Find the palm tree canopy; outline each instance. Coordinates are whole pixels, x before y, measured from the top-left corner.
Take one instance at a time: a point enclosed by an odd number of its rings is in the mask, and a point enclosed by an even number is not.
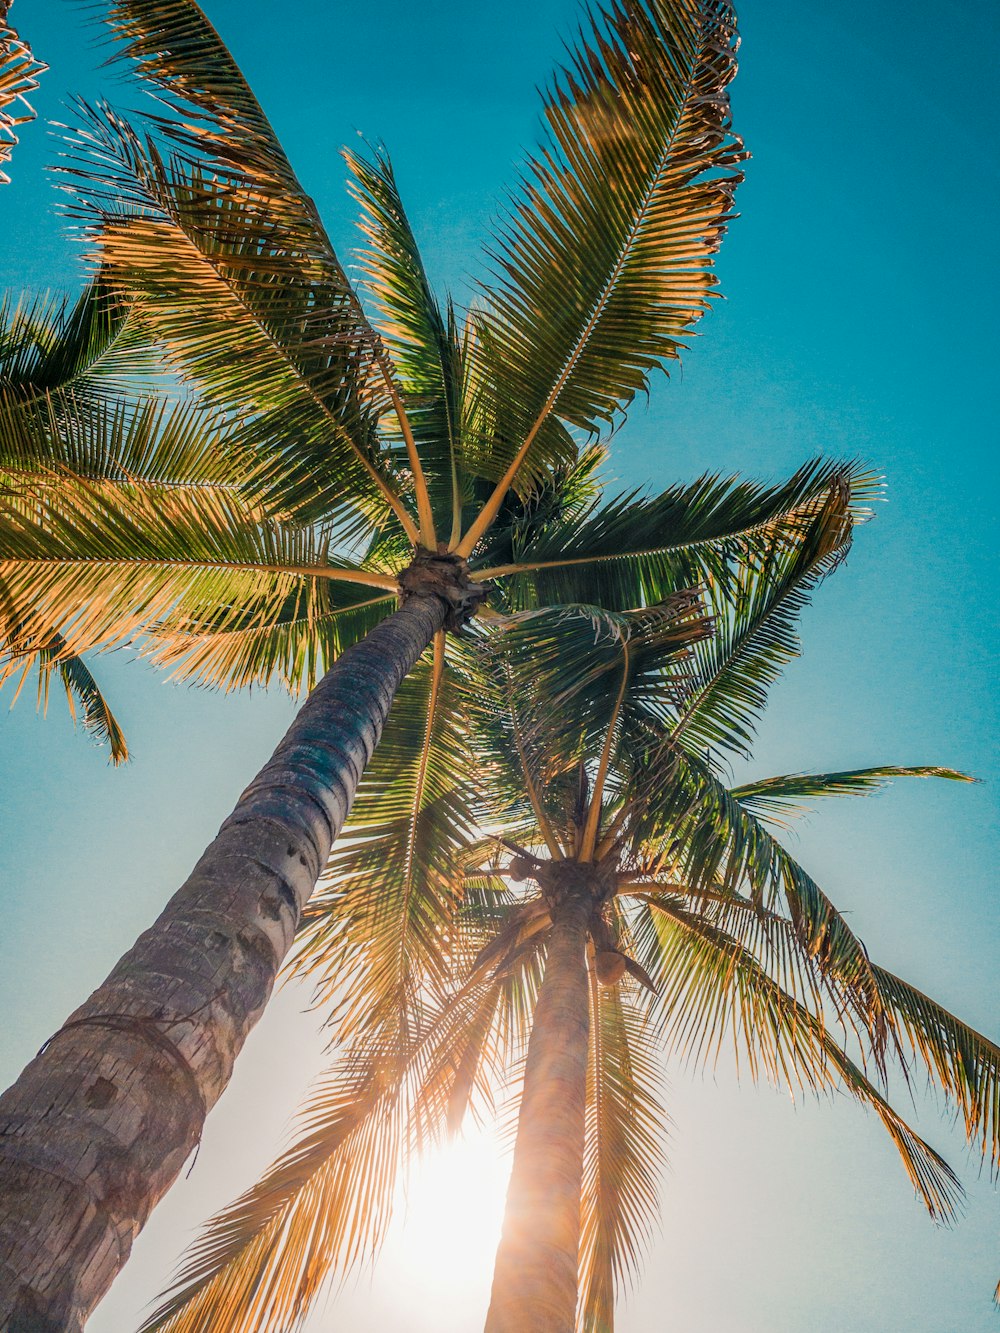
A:
[[[362,291],[355,290],[263,111],[216,31],[193,0],[114,0],[105,13],[119,55],[157,98],[156,112],[134,124],[106,105],[80,106],[67,183],[100,267],[102,300],[87,298],[72,312],[40,307],[14,319],[47,327],[14,366],[0,431],[23,494],[44,487],[47,505],[4,504],[0,547],[9,618],[26,644],[60,643],[59,660],[133,640],[175,671],[226,687],[279,678],[293,689],[311,686],[332,659],[394,608],[401,576],[414,562],[468,588],[461,607],[559,596],[562,541],[619,607],[655,597],[664,546],[690,540],[666,502],[644,514],[642,545],[632,547],[640,497],[596,505],[595,455],[580,448],[621,419],[654,370],[675,360],[711,297],[713,257],[725,229],[744,151],[729,124],[727,85],[735,72],[736,26],[729,6],[714,0],[597,6],[543,99],[544,135],[487,250],[492,271],[468,312],[433,294],[385,153],[347,154],[364,237]],[[803,473],[786,493],[718,496],[677,497],[736,536],[823,489],[823,477]],[[182,385],[198,404],[152,402],[148,376],[165,364],[168,401]],[[56,334],[66,341],[65,366],[42,350]]]
[[[214,1219],[192,1250],[171,1294],[143,1328],[181,1333],[220,1318],[233,1330],[283,1328],[303,1314],[332,1267],[343,1269],[377,1248],[390,1213],[399,1159],[457,1128],[468,1113],[489,1113],[503,1084],[514,1100],[544,959],[552,886],[562,867],[593,874],[597,890],[591,928],[591,1026],[581,1260],[580,1328],[611,1329],[615,1291],[635,1268],[655,1217],[667,1119],[661,1088],[664,1052],[694,1063],[714,1062],[728,1045],[741,1068],[798,1092],[847,1093],[879,1116],[931,1216],[949,1218],[961,1191],[953,1171],[890,1105],[885,1081],[894,1064],[906,1083],[916,1061],[964,1118],[968,1136],[995,1165],[1000,1157],[1000,1048],[874,962],[827,898],[771,831],[789,809],[825,796],[864,794],[901,775],[969,780],[951,768],[884,766],[846,773],[791,775],[732,787],[726,757],[745,753],[771,684],[798,648],[797,621],[813,587],[844,557],[868,479],[843,476],[797,525],[742,553],[694,599],[683,584],[644,610],[614,614],[597,608],[514,614],[481,644],[453,642],[479,687],[461,699],[432,665],[410,681],[411,725],[419,731],[433,695],[443,754],[458,748],[465,773],[450,775],[428,747],[424,785],[414,788],[409,745],[378,751],[346,838],[335,850],[325,889],[313,900],[292,968],[337,1009],[337,1060],[303,1112],[302,1136],[252,1189]],[[477,804],[456,821],[455,790],[477,773]],[[402,829],[415,827],[408,863]]]
[[[735,30],[728,6],[711,2],[601,6],[543,100],[547,139],[529,160],[514,203],[490,247],[494,273],[468,312],[434,297],[385,154],[348,155],[365,240],[362,292],[357,294],[257,101],[213,28],[192,0],[118,0],[107,13],[122,55],[159,99],[157,113],[134,126],[108,106],[81,107],[69,185],[108,284],[128,293],[131,311],[170,369],[212,414],[219,486],[209,495],[179,468],[170,523],[122,487],[87,492],[64,511],[22,522],[3,548],[28,579],[44,561],[50,606],[88,599],[102,614],[62,629],[74,652],[148,633],[165,659],[223,685],[283,675],[293,687],[309,682],[323,663],[392,608],[400,574],[420,550],[472,568],[477,583],[519,581],[530,594],[558,564],[557,534],[542,525],[538,505],[556,506],[585,441],[619,420],[654,371],[676,357],[711,296],[712,259],[727,221],[743,149],[729,127],[726,87],[734,71]],[[547,539],[544,563],[521,579],[520,558],[527,531]],[[158,478],[156,448],[128,478],[135,485]],[[647,565],[661,544],[654,538],[616,571]],[[614,532],[588,513],[602,560]],[[589,558],[578,539],[573,558]]]

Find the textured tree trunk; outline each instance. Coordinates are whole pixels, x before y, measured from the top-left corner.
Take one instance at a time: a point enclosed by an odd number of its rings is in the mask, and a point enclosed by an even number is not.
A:
[[[313,691],[274,754],[252,783],[167,909],[0,1098],[0,1329],[5,1333],[77,1333],[128,1256],[134,1238],[200,1138],[205,1116],[225,1088],[243,1041],[263,1011],[300,916],[350,808],[357,783],[377,743],[397,687],[445,621],[446,607],[438,597],[414,597],[338,661]]]
[[[536,1007],[525,1070],[524,1087],[502,1235],[497,1254],[486,1333],[573,1333],[576,1318],[589,1021],[586,936],[590,907],[589,895],[572,898],[555,911],[544,978]]]

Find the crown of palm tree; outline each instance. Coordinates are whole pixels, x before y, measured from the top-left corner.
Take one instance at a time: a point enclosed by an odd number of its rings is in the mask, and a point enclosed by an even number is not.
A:
[[[593,11],[593,36],[581,44],[546,96],[547,142],[527,163],[518,200],[491,245],[493,276],[464,316],[432,294],[385,155],[348,156],[368,246],[361,261],[370,319],[257,102],[218,36],[192,0],[121,0],[108,13],[125,55],[168,108],[137,129],[108,106],[82,107],[71,186],[108,283],[129,293],[132,309],[176,376],[211,410],[204,450],[174,462],[171,505],[133,493],[151,474],[136,467],[116,490],[63,486],[63,506],[4,541],[5,576],[16,603],[90,605],[65,628],[73,652],[122,640],[153,628],[163,660],[188,663],[218,684],[282,675],[295,685],[393,608],[400,574],[420,551],[475,565],[475,584],[517,579],[530,552],[512,550],[519,519],[576,466],[580,439],[615,424],[654,369],[675,358],[710,299],[712,258],[727,221],[743,149],[729,128],[726,86],[735,68],[733,16],[724,3],[611,5]],[[211,491],[183,469],[216,455],[222,484]],[[95,453],[99,425],[84,413]],[[155,476],[159,452],[143,460]],[[563,554],[548,543],[549,566]]]
[[[636,1266],[655,1216],[667,1118],[660,1092],[664,1055],[712,1063],[727,1044],[750,1075],[821,1095],[844,1091],[879,1116],[931,1216],[949,1218],[961,1191],[953,1171],[892,1107],[885,1082],[893,1066],[907,1082],[915,1058],[963,1116],[969,1138],[995,1165],[1000,1155],[1000,1049],[930,999],[874,963],[833,905],[772,830],[816,797],[869,793],[900,775],[969,780],[946,768],[885,766],[852,772],[787,775],[732,787],[726,758],[747,754],[768,690],[798,647],[796,623],[812,589],[843,558],[850,535],[850,498],[840,489],[791,536],[772,537],[694,600],[680,587],[658,607],[617,615],[591,608],[515,616],[480,650],[464,645],[479,689],[439,715],[442,739],[478,777],[476,806],[455,808],[453,782],[437,770],[419,798],[429,850],[414,882],[393,849],[414,812],[402,745],[379,751],[322,891],[314,898],[292,967],[335,1007],[339,1045],[334,1065],[315,1090],[302,1117],[302,1136],[255,1186],[210,1223],[145,1332],[182,1333],[218,1320],[234,1331],[286,1328],[303,1315],[332,1269],[343,1269],[376,1250],[391,1212],[398,1163],[477,1113],[488,1111],[505,1083],[516,1108],[560,876],[590,877],[590,1026],[580,1268],[579,1326],[591,1332],[613,1328],[614,1293]]]

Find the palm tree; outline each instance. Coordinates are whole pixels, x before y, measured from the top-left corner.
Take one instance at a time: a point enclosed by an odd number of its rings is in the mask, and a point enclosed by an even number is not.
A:
[[[0,0],[0,165],[9,161],[14,147],[17,143],[17,127],[34,119],[34,112],[26,99],[38,86],[38,76],[46,71],[47,66],[35,58],[30,48],[8,22],[11,0]],[[9,183],[9,177],[0,169],[0,183]]]
[[[276,676],[307,683],[343,651],[169,907],[0,1100],[0,1322],[36,1319],[77,1330],[127,1255],[133,1237],[192,1149],[268,993],[403,678],[430,648],[429,728],[450,668],[444,640],[489,600],[534,602],[572,570],[590,569],[595,602],[629,584],[627,605],[653,595],[665,550],[710,537],[735,541],[823,494],[830,481],[814,468],[783,488],[687,495],[686,528],[674,493],[652,504],[638,545],[639,503],[623,501],[572,526],[572,487],[587,475],[578,440],[618,424],[655,369],[674,359],[711,296],[711,262],[728,218],[743,151],[730,130],[726,88],[735,68],[734,15],[722,0],[652,0],[603,6],[544,101],[548,140],[527,164],[519,198],[492,244],[494,276],[466,316],[433,298],[386,158],[349,159],[368,237],[365,279],[376,313],[370,320],[251,90],[194,0],[114,0],[108,16],[127,56],[161,102],[140,130],[106,106],[83,110],[73,188],[103,270],[204,412],[174,451],[147,422],[148,404],[125,411],[121,429],[152,434],[137,470],[105,475],[93,450],[36,504],[16,500],[0,512],[0,563],[10,624],[60,633],[59,659],[143,635],[158,658],[228,684]],[[42,643],[36,632],[18,628],[29,651]],[[677,527],[655,527],[671,511]]]
[[[931,1216],[949,1217],[962,1190],[952,1171],[892,1107],[884,1084],[894,1063],[907,1083],[915,1059],[961,1115],[970,1141],[996,1164],[1000,1155],[1000,1048],[872,960],[821,889],[771,832],[804,805],[822,796],[864,794],[901,775],[967,780],[950,768],[879,767],[853,772],[790,775],[730,786],[726,756],[746,756],[770,686],[797,649],[796,620],[812,589],[844,557],[848,536],[842,490],[797,533],[765,544],[705,594],[714,620],[708,633],[702,607],[679,587],[660,606],[621,615],[590,608],[517,617],[487,643],[477,691],[449,738],[471,737],[481,789],[477,815],[492,831],[465,826],[446,839],[406,923],[393,910],[400,878],[390,857],[394,803],[405,795],[381,751],[367,777],[346,842],[335,850],[329,878],[312,902],[293,968],[335,1006],[340,1050],[303,1114],[303,1136],[255,1186],[208,1224],[166,1300],[141,1333],[190,1333],[210,1326],[259,1333],[291,1327],[304,1315],[329,1273],[375,1251],[388,1221],[399,1160],[459,1126],[472,1108],[488,1109],[502,1080],[520,1089],[519,1131],[487,1329],[611,1331],[616,1286],[635,1267],[655,1213],[667,1118],[658,1088],[664,1053],[711,1064],[726,1043],[751,1075],[821,1095],[844,1091],[879,1116]],[[438,943],[402,992],[389,953],[418,952],[417,934]],[[428,810],[439,828],[451,827],[451,793],[444,783]]]

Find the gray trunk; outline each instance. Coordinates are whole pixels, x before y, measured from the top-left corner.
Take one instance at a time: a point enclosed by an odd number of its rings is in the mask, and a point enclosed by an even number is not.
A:
[[[165,911],[0,1098],[0,1328],[5,1333],[77,1333],[129,1255],[131,1243],[199,1140],[206,1114],[225,1088],[244,1040],[263,1010],[305,904],[351,807],[358,781],[381,735],[395,691],[445,621],[446,606],[438,597],[414,597],[336,663],[308,698],[288,732]]]
[[[497,1255],[485,1333],[573,1333],[576,1318],[589,1030],[589,1004],[586,949],[590,897],[581,895],[555,911],[544,977],[536,1007],[525,1069],[523,1094],[501,1240]]]

